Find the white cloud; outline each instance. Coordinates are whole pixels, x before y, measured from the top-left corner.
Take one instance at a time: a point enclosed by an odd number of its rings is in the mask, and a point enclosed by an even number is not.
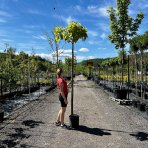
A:
[[[103,48],[99,47],[98,50],[106,50],[106,48],[102,47]]]
[[[142,7],[144,8],[148,8],[148,4],[146,4]]]
[[[76,11],[81,12],[82,10],[81,6],[77,5],[76,4],[75,9]]]
[[[29,24],[31,25],[23,25],[24,28],[31,29],[39,28],[41,26],[37,25],[33,25]]]
[[[59,52],[68,53],[72,53],[72,50],[70,49],[64,50],[66,49],[60,49]],[[78,51],[73,51],[76,53]]]
[[[9,39],[4,39],[3,37],[2,41],[5,42],[13,42],[13,40]]]
[[[58,56],[60,57],[65,57],[63,58],[70,57],[71,57],[71,54],[65,54],[63,53]]]
[[[41,40],[47,40],[47,38],[46,37],[42,35],[37,35],[39,36],[33,36],[33,38]]]
[[[73,21],[72,17],[70,15],[66,20],[67,25],[68,24]]]
[[[98,15],[99,16],[109,17],[108,16],[107,12],[108,6],[102,7],[92,6],[88,6],[87,8],[89,12],[89,13]]]
[[[7,21],[1,18],[0,19],[0,23],[6,23]]]
[[[84,60],[86,57],[82,56],[76,56],[76,59],[80,61]]]
[[[51,61],[52,57],[52,54],[38,53],[40,54],[36,54],[34,55],[39,56],[45,59],[50,59]]]
[[[95,59],[97,57],[93,56],[88,56],[88,59]]]
[[[35,10],[31,9],[31,10],[26,11],[31,14],[38,15],[48,15],[44,13],[39,11],[40,10]]]
[[[98,45],[100,43],[98,41],[94,41],[92,40],[87,42],[91,45]]]
[[[104,40],[105,39],[107,38],[107,35],[104,33],[102,33],[100,37]]]
[[[36,50],[45,50],[46,49],[47,50],[49,48],[47,44],[46,46],[43,42],[43,44],[37,42],[33,42],[21,43],[20,42],[16,44],[16,49],[17,47],[20,51],[25,49],[26,50],[31,50],[29,49],[34,48]]]
[[[89,52],[89,49],[87,48],[82,48],[80,49],[79,50],[79,51],[84,52]]]
[[[4,11],[0,11],[0,16],[6,17],[10,17],[13,16],[8,13]]]
[[[0,30],[0,37],[6,37],[8,34],[5,30]]]
[[[132,16],[137,14],[137,12],[133,10],[129,9],[128,11],[129,15],[131,15]]]
[[[73,18],[70,16],[66,17],[62,16],[54,15],[55,18],[60,19],[67,24],[68,24],[72,21],[79,21],[77,19]]]
[[[71,57],[72,56],[71,52],[72,53],[71,49],[66,49],[68,50],[63,49],[59,49],[61,50],[58,50],[59,57],[65,58],[63,57],[67,58],[65,57]],[[56,52],[52,52],[52,56],[56,57]],[[74,51],[74,53],[77,53],[77,51]]]
[[[90,30],[89,29],[88,34],[94,37],[98,36],[98,33],[94,31]]]
[[[0,50],[0,52],[2,52],[3,54],[4,50]]]
[[[110,28],[109,29],[109,24],[101,23],[98,24],[98,25],[100,29],[106,32],[109,32]]]

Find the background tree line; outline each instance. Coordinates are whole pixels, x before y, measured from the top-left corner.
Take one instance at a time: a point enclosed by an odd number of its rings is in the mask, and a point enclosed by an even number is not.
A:
[[[0,53],[0,86],[1,94],[2,96],[3,92],[10,92],[17,89],[22,89],[26,87],[28,87],[28,83],[30,83],[30,85],[34,85],[38,83],[50,83],[50,81],[49,74],[55,72],[55,65],[53,64],[49,61],[40,57],[41,56],[35,56],[35,54],[29,55],[22,51],[18,54],[16,54],[16,49],[11,47],[4,51],[6,52]]]

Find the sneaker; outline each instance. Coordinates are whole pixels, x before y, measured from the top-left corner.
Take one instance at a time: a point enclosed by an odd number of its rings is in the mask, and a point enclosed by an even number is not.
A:
[[[67,129],[67,125],[63,124],[63,126],[61,123],[61,128]]]
[[[60,123],[62,122],[59,121],[55,122],[56,127],[57,126],[60,126],[62,124]]]

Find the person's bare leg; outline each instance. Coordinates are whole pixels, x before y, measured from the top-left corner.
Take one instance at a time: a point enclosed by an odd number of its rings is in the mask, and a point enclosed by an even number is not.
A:
[[[61,119],[61,125],[64,125],[64,117],[66,109],[66,107],[62,107],[61,112],[61,116],[60,121]]]
[[[59,110],[59,112],[57,117],[57,121],[60,121],[62,108]]]

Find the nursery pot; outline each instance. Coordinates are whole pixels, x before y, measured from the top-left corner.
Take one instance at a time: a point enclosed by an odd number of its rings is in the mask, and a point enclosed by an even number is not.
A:
[[[0,103],[0,123],[3,122],[4,118],[4,111],[2,105]]]
[[[143,103],[137,103],[137,106],[140,111],[145,111],[145,104]]]
[[[75,114],[69,116],[70,127],[75,129],[79,128],[79,116]]]
[[[133,100],[132,103],[135,108],[137,108],[138,103],[139,103],[141,102],[137,100]]]
[[[118,99],[127,99],[127,94],[128,90],[124,89],[114,89],[114,97]]]
[[[145,109],[146,111],[147,116],[148,114],[148,105],[146,105]]]
[[[91,80],[91,76],[88,76],[87,79],[90,80]]]

